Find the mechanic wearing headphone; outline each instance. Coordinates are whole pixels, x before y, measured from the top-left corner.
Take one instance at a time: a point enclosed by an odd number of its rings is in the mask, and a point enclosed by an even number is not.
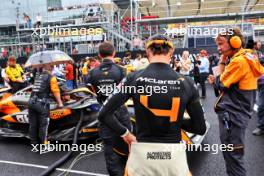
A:
[[[218,48],[218,50],[222,55],[219,62],[219,75],[210,75],[208,79],[209,83],[214,83],[214,87],[217,88],[220,94],[215,106],[215,111],[217,114],[219,119],[220,139],[222,144],[231,145],[233,150],[223,151],[223,155],[226,163],[226,171],[229,176],[246,176],[246,171],[243,157],[244,155],[244,148],[245,132],[248,125],[248,122],[251,117],[253,107],[255,100],[257,85],[257,78],[264,73],[264,69],[259,62],[257,57],[252,54],[252,50],[243,49],[245,43],[244,38],[239,28],[232,28],[234,29],[229,29],[225,32],[218,34],[216,41]]]
[[[116,87],[126,75],[126,70],[122,67],[114,63],[115,49],[113,45],[109,42],[105,42],[99,45],[99,57],[103,59],[103,60],[99,67],[97,67],[89,71],[88,75],[85,78],[85,84],[91,84],[93,88],[97,95],[97,99],[100,104],[103,104],[107,98],[107,97],[111,95],[115,89],[115,85]],[[104,152],[107,169],[110,176],[122,176],[127,158],[119,157],[114,151],[114,142],[116,138],[114,131],[107,126],[103,124],[99,124],[99,134],[103,141],[104,145]],[[124,125],[125,125],[129,130],[131,126],[129,113],[126,107],[122,106],[114,113],[115,117]]]

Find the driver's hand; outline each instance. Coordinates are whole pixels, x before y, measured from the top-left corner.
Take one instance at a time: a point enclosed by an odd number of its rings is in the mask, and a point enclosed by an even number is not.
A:
[[[137,142],[136,138],[133,134],[129,132],[126,136],[123,137],[123,139],[129,146],[133,143],[131,142]]]

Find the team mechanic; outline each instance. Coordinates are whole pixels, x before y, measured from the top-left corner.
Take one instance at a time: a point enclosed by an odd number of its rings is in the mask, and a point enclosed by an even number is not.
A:
[[[172,149],[178,146],[181,141],[181,129],[198,134],[205,134],[206,128],[203,111],[200,103],[198,91],[192,80],[179,74],[172,69],[169,64],[174,51],[172,42],[166,37],[162,35],[156,35],[149,39],[146,45],[146,50],[150,64],[146,69],[134,72],[129,75],[122,81],[121,86],[128,86],[145,87],[152,86],[157,90],[164,86],[167,86],[167,93],[152,93],[149,97],[143,92],[119,92],[111,96],[101,110],[99,114],[99,121],[115,131],[130,145],[132,144],[129,157],[127,164],[126,174],[130,176],[157,175],[172,176],[170,175],[185,176],[190,175],[189,169],[187,164],[185,151],[178,151]],[[136,137],[113,116],[111,116],[115,110],[124,104],[130,97],[134,101],[136,120],[136,129],[137,127]],[[187,124],[183,122],[183,115],[186,108],[190,116],[190,120]]]
[[[113,91],[115,86],[119,84],[126,74],[126,70],[120,66],[119,66],[113,62],[115,54],[115,50],[113,45],[108,42],[103,42],[99,47],[99,55],[103,60],[100,66],[91,70],[85,79],[86,84],[91,84],[97,94],[97,99],[100,104],[103,104],[107,98]],[[118,157],[113,150],[114,144],[115,133],[109,128],[105,125],[101,124],[99,126],[99,133],[104,143],[104,148],[105,148],[104,152],[107,169],[110,176],[122,176],[127,158]],[[126,107],[122,105],[115,113],[115,115],[121,123],[130,129],[131,124],[130,123],[130,117]]]
[[[216,41],[219,51],[222,55],[219,64],[220,75],[216,76],[210,75],[208,79],[210,83],[214,83],[215,88],[219,89],[220,95],[215,106],[215,110],[218,116],[220,132],[220,139],[222,144],[233,144],[233,151],[224,151],[223,154],[226,164],[226,171],[229,176],[246,176],[246,171],[243,158],[244,154],[244,148],[245,132],[248,125],[248,122],[251,117],[256,95],[257,83],[257,78],[264,73],[264,69],[261,65],[257,57],[252,54],[252,50],[243,49],[244,43],[244,38],[241,32],[237,27],[233,29],[229,29],[227,32],[221,33],[217,36]]]
[[[57,81],[56,77],[51,75],[51,70],[52,66],[50,65],[45,65],[42,72],[37,76],[34,83],[33,88],[29,102],[29,122],[30,126],[29,131],[31,142],[31,144],[47,144],[47,137],[49,121],[49,110],[50,106],[49,101],[50,92],[52,92],[57,102],[59,108],[63,107],[63,105],[60,94],[60,90]]]

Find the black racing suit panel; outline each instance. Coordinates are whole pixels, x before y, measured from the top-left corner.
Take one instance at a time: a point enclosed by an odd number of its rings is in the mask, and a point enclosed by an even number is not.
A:
[[[109,59],[104,59],[100,66],[91,70],[85,79],[85,83],[88,84],[90,83],[93,87],[97,95],[98,102],[103,103],[112,93],[114,89],[121,81],[125,76],[125,69],[120,66],[119,66],[114,63]]]
[[[114,90],[125,76],[125,69],[120,66],[119,66],[112,61],[112,60],[105,58],[99,67],[95,68],[90,71],[85,79],[85,83],[88,84],[90,83],[94,89],[97,95],[97,99],[100,104],[103,104],[108,97],[114,92]],[[127,122],[128,116],[129,114],[126,108],[127,107],[121,107],[112,115],[115,115],[122,124],[128,127],[130,126],[130,122]],[[100,124],[99,123],[101,136],[108,137],[112,136],[112,130],[110,129],[105,125]]]
[[[203,111],[199,99],[198,93],[196,88],[191,80],[175,72],[168,64],[158,63],[151,63],[146,69],[135,72],[127,76],[128,77],[121,82],[121,89],[126,91],[119,91],[111,96],[104,105],[99,114],[99,119],[102,123],[106,123],[109,127],[116,131],[119,135],[123,135],[127,129],[122,125],[112,115],[116,109],[126,102],[129,98],[133,98],[135,109],[137,133],[137,141],[144,142],[176,143],[181,141],[181,129],[184,128],[189,131],[201,134],[205,133],[206,128]],[[183,123],[183,115],[186,108],[191,118],[191,123]],[[136,92],[129,92],[126,90],[133,87],[136,87]]]

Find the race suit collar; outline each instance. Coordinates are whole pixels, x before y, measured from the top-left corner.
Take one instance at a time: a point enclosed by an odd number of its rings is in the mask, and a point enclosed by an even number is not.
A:
[[[101,62],[106,63],[113,63],[113,60],[109,58],[103,58],[103,61]]]
[[[164,67],[171,68],[169,64],[161,62],[152,62],[154,63],[150,63],[149,66],[156,67]]]

